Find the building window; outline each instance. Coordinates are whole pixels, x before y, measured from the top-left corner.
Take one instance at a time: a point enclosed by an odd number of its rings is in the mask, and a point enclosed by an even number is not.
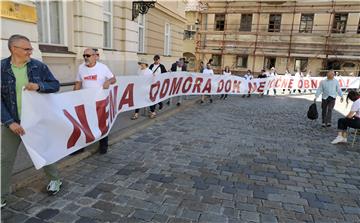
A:
[[[295,61],[295,65],[294,69],[295,71],[299,71],[302,72],[306,70],[308,65],[308,59],[306,58],[296,58]]]
[[[270,14],[268,30],[268,32],[280,32],[281,22],[281,14]]]
[[[220,31],[224,31],[225,21],[225,14],[216,14],[215,17],[215,30]]]
[[[302,14],[301,17],[299,32],[302,33],[312,33],[313,24],[314,18],[314,14]]]
[[[240,31],[247,31],[251,32],[252,22],[252,14],[241,14],[241,18]]]
[[[347,13],[336,13],[334,17],[333,25],[332,29],[332,33],[345,33],[347,21],[348,15]]]
[[[65,45],[64,37],[65,38],[64,34],[65,32],[64,23],[63,6],[61,1],[51,1],[47,0],[45,1],[36,1],[36,5],[38,21],[37,25],[39,36],[39,42],[49,44],[58,44]]]
[[[247,68],[247,66],[248,56],[237,56],[236,65],[237,67],[246,68]]]
[[[213,62],[212,63],[213,66],[221,66],[222,58],[222,56],[220,55],[212,55]]]
[[[103,28],[104,26],[103,35],[104,39],[102,40],[104,41],[103,44],[104,48],[112,48],[112,7],[112,2],[108,0],[104,1],[103,2]]]
[[[170,42],[170,37],[171,29],[170,24],[166,23],[165,25],[164,40],[165,40],[164,43],[164,55],[171,55],[171,50],[170,52],[171,47]]]
[[[195,38],[196,31],[195,30],[195,25],[188,25],[186,30],[184,30],[184,40],[194,40]]]
[[[270,68],[275,67],[276,63],[276,57],[265,57],[265,59],[264,64],[266,69],[272,69]]]
[[[141,14],[139,14],[138,17],[138,52],[142,53],[146,50],[144,48],[145,42],[145,15]]]

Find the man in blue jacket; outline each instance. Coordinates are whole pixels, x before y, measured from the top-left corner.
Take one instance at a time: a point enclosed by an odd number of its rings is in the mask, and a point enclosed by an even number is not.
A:
[[[58,80],[56,80],[47,66],[43,63],[37,60],[30,58],[33,50],[30,41],[27,37],[20,35],[12,35],[8,41],[8,46],[11,56],[1,61],[1,135],[2,139],[1,144],[1,207],[6,206],[6,198],[10,191],[11,179],[11,175],[18,148],[21,143],[21,136],[26,133],[21,125],[21,113],[22,89],[33,91],[37,91],[41,93],[50,93],[57,92],[60,86]],[[52,195],[59,192],[62,182],[60,181],[58,172],[55,163],[44,167],[45,172],[50,181],[47,187],[47,191]]]

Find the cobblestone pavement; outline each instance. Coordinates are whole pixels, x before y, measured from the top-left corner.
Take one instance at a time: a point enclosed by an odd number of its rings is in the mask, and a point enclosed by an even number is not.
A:
[[[217,100],[212,104],[198,104],[164,121],[160,121],[153,125],[112,146],[107,155],[95,155],[68,168],[61,173],[64,179],[63,190],[55,196],[49,197],[44,192],[45,182],[39,182],[14,193],[8,206],[2,210],[2,219],[6,222],[81,222],[85,223],[100,222],[219,222],[360,222],[360,149],[359,142],[353,149],[348,145],[331,146],[330,142],[336,135],[336,119],[341,116],[336,111],[333,118],[333,127],[324,129],[318,124],[308,121],[305,114],[310,101],[304,99],[285,97],[260,97],[248,98],[232,97],[224,101]]]

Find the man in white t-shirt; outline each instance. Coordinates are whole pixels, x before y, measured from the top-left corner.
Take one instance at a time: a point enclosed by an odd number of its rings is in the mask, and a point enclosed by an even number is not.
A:
[[[77,90],[91,88],[99,88],[108,89],[110,85],[116,83],[116,78],[110,70],[106,65],[99,62],[97,62],[98,57],[93,49],[87,48],[83,52],[84,63],[79,66],[78,72],[75,83],[74,90]],[[108,147],[108,138],[107,136],[100,140],[100,145],[99,150],[100,154],[106,154]]]

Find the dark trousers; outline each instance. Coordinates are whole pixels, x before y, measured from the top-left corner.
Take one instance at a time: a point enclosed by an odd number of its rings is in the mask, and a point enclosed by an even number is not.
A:
[[[360,118],[355,117],[353,118],[342,118],[338,119],[338,129],[341,130],[345,131],[349,127],[356,129],[360,129]]]
[[[321,103],[322,113],[322,123],[329,124],[331,123],[332,113],[332,111],[335,105],[335,98],[329,97],[326,99],[322,99],[322,105]]]
[[[153,105],[149,107],[149,108],[151,112],[155,112],[155,106],[157,105]],[[140,109],[135,109],[135,113],[139,113]]]
[[[101,149],[101,147],[106,148],[108,147],[108,136],[107,136],[103,138],[99,141],[100,147]]]

